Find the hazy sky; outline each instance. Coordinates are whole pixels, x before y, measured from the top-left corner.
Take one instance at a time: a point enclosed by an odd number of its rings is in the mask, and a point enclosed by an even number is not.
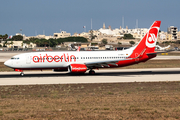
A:
[[[138,28],[149,28],[155,20],[160,20],[162,21],[160,30],[167,31],[167,26],[175,26],[180,28],[180,14],[179,16],[180,8],[180,0],[118,0],[0,0],[0,34],[4,34],[13,35],[20,32],[20,29],[22,29],[22,33],[28,36],[34,36],[37,34],[43,34],[43,30],[46,35],[52,35],[56,32],[60,32],[60,30],[66,31],[74,34],[75,32],[80,33],[84,31],[83,26],[86,26],[86,31],[89,31],[91,28],[91,17],[92,19],[92,28],[95,30],[102,28],[104,22],[108,28],[109,24],[113,29],[122,26],[122,18],[124,15],[124,26],[128,26],[128,28],[135,28],[136,23],[136,19],[138,19]]]

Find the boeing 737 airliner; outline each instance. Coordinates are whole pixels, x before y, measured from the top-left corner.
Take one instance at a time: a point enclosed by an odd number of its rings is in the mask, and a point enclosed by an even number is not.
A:
[[[57,72],[65,71],[69,71],[71,73],[84,73],[88,70],[89,70],[89,74],[95,74],[95,71],[92,69],[104,68],[121,67],[136,64],[140,62],[144,62],[152,58],[156,57],[157,53],[155,50],[156,43],[161,21],[155,21],[141,41],[135,46],[125,50],[119,51],[82,51],[50,52],[37,52],[25,53],[14,56],[10,59],[5,62],[4,65],[14,69],[15,71],[19,71],[21,76],[23,76],[24,75],[23,70],[35,70],[52,69]]]

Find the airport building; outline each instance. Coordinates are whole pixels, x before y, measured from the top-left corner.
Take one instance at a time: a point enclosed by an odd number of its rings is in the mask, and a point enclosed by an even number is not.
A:
[[[172,40],[177,40],[178,36],[177,35],[178,31],[177,27],[171,26],[167,29],[167,33],[172,35]]]

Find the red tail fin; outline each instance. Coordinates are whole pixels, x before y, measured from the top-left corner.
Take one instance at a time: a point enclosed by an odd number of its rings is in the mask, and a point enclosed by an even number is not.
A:
[[[80,51],[80,47],[81,49],[80,45],[77,50],[78,51]]]
[[[157,40],[157,38],[161,22],[162,21],[155,21],[150,28],[146,34],[136,47],[133,51],[133,52],[130,57],[133,58],[137,57],[145,53],[147,53],[154,52]]]

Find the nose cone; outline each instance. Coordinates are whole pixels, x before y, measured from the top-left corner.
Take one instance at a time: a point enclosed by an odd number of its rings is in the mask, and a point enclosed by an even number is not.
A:
[[[4,62],[4,65],[8,67],[10,67],[10,60],[8,60]]]

